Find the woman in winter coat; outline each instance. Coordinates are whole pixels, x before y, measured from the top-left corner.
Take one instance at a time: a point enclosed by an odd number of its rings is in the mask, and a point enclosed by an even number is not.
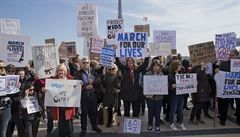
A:
[[[111,127],[112,123],[113,115],[113,107],[116,112],[117,107],[118,95],[120,91],[121,84],[121,80],[122,78],[120,74],[116,65],[114,63],[111,68],[107,68],[108,70],[108,71],[103,77],[103,85],[105,89],[105,93],[103,99],[103,106],[106,107],[107,107],[108,117],[108,119],[106,127]]]

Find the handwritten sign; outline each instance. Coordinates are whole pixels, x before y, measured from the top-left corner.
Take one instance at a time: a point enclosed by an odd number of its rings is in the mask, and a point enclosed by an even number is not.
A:
[[[151,56],[166,56],[171,55],[171,47],[170,43],[149,43],[150,52]]]
[[[147,39],[148,41],[147,33],[145,32],[119,32],[118,34],[117,32],[116,42],[117,40],[117,45],[116,56],[119,57],[124,57],[122,58],[131,57],[135,58],[146,57],[147,55]]]
[[[217,93],[217,97],[224,98],[240,98],[240,72],[227,72],[221,71],[217,73],[216,73],[214,77],[215,81],[216,81]]]
[[[144,80],[143,85],[144,83],[143,87],[144,89],[143,92],[144,90],[144,95],[167,95],[168,93],[168,78],[167,76],[163,76],[159,75],[158,76],[144,75],[143,80]]]
[[[114,20],[108,20],[106,21],[107,27],[107,43],[110,44],[115,44],[115,39],[117,31],[118,32],[124,32],[124,28],[123,19],[116,19]]]
[[[231,72],[240,72],[240,59],[231,59]]]
[[[97,37],[93,37],[92,40],[91,52],[94,53],[99,53],[100,54],[102,50],[102,49],[104,46],[104,42],[105,42],[104,38]]]
[[[128,118],[124,118],[123,125],[123,133],[129,133],[136,134],[140,134],[141,130],[141,119],[134,119]]]
[[[144,32],[148,33],[148,36],[150,36],[150,25],[148,24],[144,25],[134,25],[134,32]]]
[[[57,47],[53,45],[51,45],[46,46],[38,46],[32,47],[32,54],[34,65],[34,67],[40,78],[44,78],[49,77],[55,75],[55,72],[57,67],[59,63],[59,59],[58,52],[56,48]]]
[[[176,74],[176,93],[177,95],[182,94],[194,93],[197,92],[197,75],[193,73],[192,74],[188,73],[190,74]]]
[[[236,45],[236,34],[234,33],[227,33],[223,34],[219,34],[215,35],[215,47],[218,61],[219,60],[228,60],[229,58],[229,54],[232,49],[235,49]]]
[[[39,112],[40,110],[39,104],[37,98],[34,96],[28,96],[26,99],[26,105],[28,114],[32,114],[33,113]]]
[[[172,49],[176,49],[176,31],[160,30],[154,30],[153,33],[153,42],[156,43],[171,43],[171,47]]]
[[[190,61],[192,65],[192,66],[196,66],[201,65],[202,61],[203,63],[207,63],[211,62],[216,61],[216,54],[215,47],[213,41],[209,42],[208,42],[192,45],[188,46],[189,51],[190,55]]]
[[[20,35],[21,31],[21,27],[20,20],[18,19],[0,19],[0,33],[4,34],[15,35]]]
[[[46,84],[45,88],[47,91],[45,96],[45,100],[44,105],[46,106],[65,107],[80,107],[81,91],[81,85],[79,80],[69,80],[51,79],[46,79]]]
[[[16,66],[17,67],[23,67],[27,66],[28,62],[30,58],[29,57],[29,47],[30,37],[26,36],[14,35],[1,34],[3,35],[0,35],[0,49],[1,53],[0,55],[0,59],[9,64],[12,64]]]
[[[78,5],[77,12],[77,23],[78,37],[88,37],[97,35],[97,4],[89,3],[84,3],[86,4],[82,4]]]
[[[114,62],[114,52],[116,52],[112,49],[108,48],[104,48],[103,47],[102,52],[100,56],[100,64],[104,66],[111,67]]]

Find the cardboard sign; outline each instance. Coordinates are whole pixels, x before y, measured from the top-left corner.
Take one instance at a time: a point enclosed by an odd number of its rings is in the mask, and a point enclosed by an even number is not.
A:
[[[172,49],[176,49],[176,31],[160,30],[154,30],[153,33],[153,42],[156,43],[171,43],[171,47]]]
[[[64,42],[65,48],[66,46],[67,56],[68,58],[75,57],[77,53],[76,50],[76,42],[74,41],[70,41],[72,42]]]
[[[229,58],[229,54],[232,49],[235,49],[236,45],[236,35],[234,32],[232,33],[219,34],[215,35],[215,47],[218,61],[219,60],[228,60]]]
[[[107,27],[107,44],[113,44],[117,43],[115,41],[116,33],[119,32],[124,32],[124,28],[123,19],[116,19],[114,20],[108,20],[106,21]]]
[[[35,113],[40,111],[40,107],[37,99],[35,96],[28,96],[26,99],[26,105],[28,114],[30,114]]]
[[[47,46],[38,46],[32,47],[32,54],[34,65],[34,67],[36,71],[39,76],[39,78],[46,78],[55,75],[56,69],[59,64],[59,59],[58,52],[56,48],[57,47],[53,45],[49,46],[51,45]]]
[[[224,98],[240,98],[240,72],[227,72],[221,71],[217,73],[216,73],[214,77],[215,81],[216,81],[217,93],[217,97]]]
[[[26,36],[14,35],[1,34],[3,35],[0,35],[0,49],[1,53],[0,55],[0,59],[9,64],[12,64],[16,66],[14,67],[23,67],[27,66],[28,62],[29,58],[30,60],[29,53],[29,47],[30,37]]]
[[[192,45],[188,46],[190,57],[190,61],[192,65],[192,66],[196,66],[201,65],[202,61],[203,63],[207,63],[211,62],[216,61],[216,53],[214,45],[215,44],[211,41],[212,42],[208,42]]]
[[[21,27],[20,20],[18,19],[0,19],[0,33],[4,34],[15,35],[20,35],[21,33]]]
[[[141,119],[126,118],[124,118],[123,125],[123,133],[139,134],[140,134],[141,130]]]
[[[117,33],[116,42],[117,40],[117,46],[116,55],[117,57],[121,57],[125,58],[130,57],[136,58],[147,57],[147,43],[148,39],[147,34],[146,32],[121,32]]]
[[[150,35],[150,25],[148,24],[144,25],[134,25],[134,32],[147,32],[149,37]]]
[[[45,100],[44,105],[46,106],[65,107],[80,107],[81,91],[81,85],[79,80],[70,80],[52,79],[46,79],[46,84],[45,88],[47,91],[45,96]]]
[[[97,4],[89,3],[86,3],[78,5],[77,12],[77,23],[78,37],[88,37],[97,35],[97,14]]]
[[[240,59],[231,59],[231,72],[240,72]]]
[[[114,50],[109,48],[102,48],[102,52],[100,56],[100,64],[104,66],[111,67],[114,62]]]
[[[149,43],[150,53],[151,56],[166,56],[171,55],[171,47],[170,43]]]
[[[48,45],[55,45],[55,38],[48,38],[50,39],[45,39],[45,44]]]
[[[102,50],[102,49],[104,46],[105,42],[104,38],[97,37],[93,37],[92,40],[91,53],[96,53],[100,54]]]
[[[188,73],[190,74],[176,74],[176,93],[177,95],[184,94],[194,93],[197,92],[197,75],[193,73]]]
[[[167,95],[168,93],[168,77],[166,76],[156,75],[158,76],[151,75],[153,76],[149,75],[144,75],[143,80],[144,81],[143,84],[143,89],[144,95]]]

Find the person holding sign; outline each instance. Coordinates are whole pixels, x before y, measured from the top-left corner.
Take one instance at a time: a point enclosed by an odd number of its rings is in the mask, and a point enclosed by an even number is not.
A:
[[[169,90],[169,102],[170,106],[169,119],[170,128],[175,131],[178,130],[175,125],[173,121],[174,121],[174,115],[177,110],[178,120],[178,121],[182,130],[186,130],[186,128],[183,123],[183,116],[184,98],[184,94],[176,95],[176,78],[175,76],[177,73],[178,75],[181,70],[181,63],[177,60],[173,60],[170,65],[171,73],[170,72],[168,76]]]
[[[160,132],[160,116],[162,107],[163,97],[162,95],[146,95],[147,104],[148,108],[148,130],[152,130],[153,124],[153,117],[155,117],[155,132],[158,133]],[[161,73],[161,64],[156,60],[157,61],[153,61],[150,67],[150,69],[149,71],[144,74],[146,75],[163,75],[163,73]]]

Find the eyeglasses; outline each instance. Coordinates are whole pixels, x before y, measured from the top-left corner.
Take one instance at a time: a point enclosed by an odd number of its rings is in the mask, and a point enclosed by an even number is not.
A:
[[[15,71],[13,70],[7,70],[7,73],[15,73]]]
[[[2,67],[1,65],[0,69],[4,69],[6,67]]]
[[[33,91],[34,89],[35,88],[30,88],[29,91]]]
[[[88,64],[90,62],[83,62],[83,64]]]

